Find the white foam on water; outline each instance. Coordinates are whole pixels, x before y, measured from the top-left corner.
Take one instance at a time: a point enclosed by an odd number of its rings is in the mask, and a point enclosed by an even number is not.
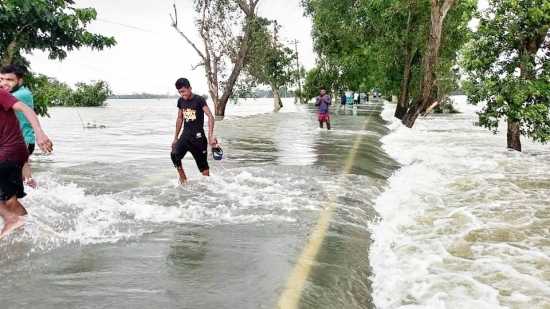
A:
[[[140,195],[140,190],[115,194],[87,194],[85,189],[74,184],[65,184],[48,177],[41,177],[41,187],[35,190],[29,190],[28,195],[23,201],[29,212],[28,221],[22,232],[10,236],[10,242],[33,243],[33,251],[50,249],[65,244],[73,243],[85,245],[99,243],[109,243],[136,238],[146,234],[158,231],[168,224],[195,224],[204,225],[227,224],[244,224],[268,222],[293,222],[297,220],[296,211],[318,211],[318,204],[304,195],[301,186],[313,186],[300,177],[279,175],[275,177],[271,175],[262,176],[250,171],[234,171],[231,175],[200,178],[187,187],[176,187],[170,182],[156,190],[164,196],[174,196],[171,205],[157,204],[154,196]],[[184,198],[176,194],[184,194]]]
[[[373,270],[373,297],[377,308],[545,308],[550,306],[550,206],[548,199],[550,192],[550,150],[548,146],[536,144],[523,139],[524,153],[507,151],[505,133],[494,135],[485,129],[474,126],[477,107],[467,105],[463,97],[455,98],[462,115],[431,116],[427,119],[419,119],[413,129],[406,128],[393,118],[394,105],[387,104],[382,114],[392,132],[383,138],[384,150],[403,166],[389,179],[387,190],[376,200],[376,209],[381,219],[372,229],[374,242],[370,252],[370,260]]]
[[[245,117],[262,114],[272,113],[274,108],[273,98],[260,98],[248,99],[239,99],[236,104],[232,101],[229,102],[226,109],[226,115],[225,119],[231,119]],[[277,112],[282,113],[291,113],[299,111],[304,108],[300,105],[296,105],[293,98],[281,98],[284,107]],[[209,101],[208,102],[211,110],[215,110],[213,104]]]

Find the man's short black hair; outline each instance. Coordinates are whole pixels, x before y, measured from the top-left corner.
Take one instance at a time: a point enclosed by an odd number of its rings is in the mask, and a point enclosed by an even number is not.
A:
[[[175,82],[175,86],[178,90],[185,87],[186,88],[190,88],[191,86],[189,80],[186,78],[180,78]]]
[[[326,87],[322,86],[318,89],[321,90],[326,90]]]
[[[23,66],[15,64],[11,64],[3,67],[2,68],[0,71],[1,74],[13,74],[17,76],[17,78],[23,78],[25,77],[27,73],[27,69]]]

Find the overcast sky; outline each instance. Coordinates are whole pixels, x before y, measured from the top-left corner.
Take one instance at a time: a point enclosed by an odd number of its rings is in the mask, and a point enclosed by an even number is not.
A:
[[[89,26],[90,31],[115,37],[118,43],[115,47],[101,51],[93,51],[86,49],[71,52],[64,61],[49,60],[46,54],[38,51],[29,57],[33,71],[45,74],[71,84],[81,81],[102,80],[108,81],[114,92],[119,94],[147,92],[152,93],[176,93],[172,83],[179,77],[185,76],[189,78],[195,91],[199,93],[207,93],[207,87],[202,66],[193,71],[191,67],[199,62],[196,54],[175,31],[170,24],[169,14],[171,13],[173,0],[76,0],[78,7],[94,7],[98,13],[98,19]],[[281,38],[288,41],[296,39],[300,42],[299,48],[300,62],[308,69],[314,65],[315,57],[312,47],[310,19],[303,16],[303,10],[299,4],[300,0],[260,0],[259,15],[268,18],[277,20],[282,27]],[[180,27],[199,44],[194,24],[195,14],[192,8],[193,0],[175,0],[178,6]]]
[[[172,11],[172,0],[76,0],[77,7],[95,7],[98,13],[98,19],[89,26],[90,31],[115,37],[118,43],[115,47],[101,51],[93,51],[86,49],[71,52],[64,61],[49,60],[46,54],[38,51],[29,57],[33,71],[45,74],[71,84],[81,81],[107,80],[116,94],[123,94],[147,92],[152,93],[175,93],[173,83],[179,77],[185,76],[190,79],[195,91],[202,94],[207,94],[207,87],[202,66],[192,71],[192,66],[199,62],[198,56],[175,31],[171,26],[169,15]],[[259,15],[268,18],[277,20],[282,27],[281,36],[283,40],[290,41],[296,39],[300,42],[299,49],[300,63],[308,69],[312,68],[315,62],[311,36],[311,21],[303,15],[303,9],[299,6],[300,0],[260,0]],[[176,0],[180,15],[179,20],[180,26],[196,43],[200,44],[194,22],[195,14],[192,8],[193,0]],[[487,0],[479,0],[479,6],[484,9],[487,5]],[[476,23],[472,22],[473,29]]]

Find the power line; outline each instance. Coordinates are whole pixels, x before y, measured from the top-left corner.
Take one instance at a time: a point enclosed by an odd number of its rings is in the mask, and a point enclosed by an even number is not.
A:
[[[145,32],[153,33],[154,31],[127,24],[117,22],[104,19],[100,18],[98,18],[95,20],[106,23],[111,24],[122,26],[128,28]]]

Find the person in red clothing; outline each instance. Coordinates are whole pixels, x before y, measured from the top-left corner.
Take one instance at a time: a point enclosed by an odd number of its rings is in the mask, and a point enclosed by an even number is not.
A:
[[[20,102],[7,91],[0,89],[0,216],[4,220],[4,225],[0,233],[0,239],[24,224],[24,217],[27,213],[26,209],[21,205],[18,199],[25,196],[23,184],[22,169],[23,165],[27,162],[29,156],[25,142],[20,129],[19,122],[14,111],[21,111],[28,120],[35,131],[37,144],[43,151],[48,153],[52,151],[53,147],[52,143],[42,129],[38,119],[34,111],[21,102]]]
[[[330,117],[329,109],[332,100],[330,96],[326,94],[326,90],[323,86],[320,89],[320,96],[317,97],[316,100],[315,106],[319,107],[319,114],[318,118],[320,127],[322,130],[323,126],[323,123],[327,122],[327,130],[331,130]]]

